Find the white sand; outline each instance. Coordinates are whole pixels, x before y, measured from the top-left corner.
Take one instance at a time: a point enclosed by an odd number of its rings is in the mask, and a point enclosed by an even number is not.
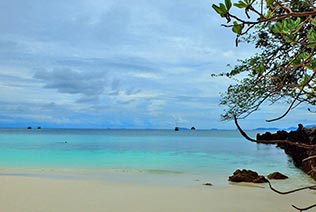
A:
[[[0,178],[0,211],[7,212],[48,212],[52,211],[61,212],[114,212],[118,211],[123,212],[131,211],[140,212],[209,212],[215,211],[224,212],[254,212],[252,211],[261,212],[271,211],[281,212],[296,211],[290,206],[293,204],[300,206],[306,206],[310,204],[316,203],[316,191],[303,191],[293,194],[285,196],[276,194],[268,189],[257,187],[232,185],[223,187],[209,186],[203,186],[203,185],[187,187],[171,186],[159,186],[144,184],[116,183],[100,180],[83,178],[81,179],[71,179],[51,178],[28,176],[1,176]]]

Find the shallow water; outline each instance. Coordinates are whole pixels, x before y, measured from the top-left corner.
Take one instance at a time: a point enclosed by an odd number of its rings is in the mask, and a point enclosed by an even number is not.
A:
[[[128,173],[132,176],[140,173],[154,177],[158,175],[170,179],[190,179],[196,181],[214,180],[222,184],[234,170],[242,168],[251,169],[265,175],[275,171],[279,171],[289,176],[300,184],[307,184],[308,178],[301,171],[295,168],[284,152],[273,145],[256,144],[244,140],[237,131],[226,130],[222,131],[217,130],[209,131],[180,131],[176,132],[171,130],[83,130],[43,129],[39,130],[13,129],[0,129],[0,168],[50,168],[59,169],[63,168],[74,169],[103,170],[95,175],[99,177],[105,176],[115,178],[112,173]],[[257,132],[249,131],[250,135],[254,136]],[[103,174],[105,169],[108,174]]]

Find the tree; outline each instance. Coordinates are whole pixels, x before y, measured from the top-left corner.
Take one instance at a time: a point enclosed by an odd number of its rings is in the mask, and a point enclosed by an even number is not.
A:
[[[236,80],[236,84],[229,86],[225,94],[222,95],[221,104],[227,107],[221,119],[227,120],[234,119],[238,129],[244,137],[251,141],[262,143],[273,143],[294,146],[302,151],[308,152],[308,157],[301,162],[311,161],[311,172],[316,173],[316,169],[314,165],[316,162],[316,145],[309,143],[303,143],[286,139],[280,140],[258,140],[250,138],[240,127],[237,120],[244,118],[256,111],[265,103],[275,103],[284,101],[288,104],[288,108],[278,117],[267,121],[274,121],[283,118],[294,108],[303,103],[308,104],[308,110],[312,112],[316,102],[316,0],[240,0],[234,3],[230,0],[226,0],[218,5],[213,4],[212,8],[223,18],[228,22],[222,26],[229,28],[236,34],[236,46],[241,42],[253,43],[258,50],[258,53],[249,58],[241,60],[231,71],[212,76],[224,76]],[[305,208],[293,207],[300,211],[307,210],[316,206],[316,204]],[[269,184],[272,190],[277,191]],[[247,76],[240,79],[240,76]],[[283,192],[284,195],[289,192]]]
[[[211,5],[217,13],[228,22],[222,25],[229,28],[236,34],[236,46],[240,41],[253,43],[259,52],[250,58],[242,60],[230,72],[219,74],[221,76],[226,76],[234,79],[239,75],[246,74],[245,78],[238,80],[236,84],[229,86],[220,103],[229,107],[221,117],[225,120],[233,119],[235,115],[238,118],[244,118],[258,109],[264,102],[275,103],[281,101],[286,101],[289,105],[288,109],[281,116],[269,121],[277,120],[283,117],[291,110],[302,103],[307,103],[311,106],[316,105],[316,58],[315,54],[316,46],[316,1],[308,0],[303,1],[299,0],[241,0],[236,3],[232,4],[231,0],[225,0],[225,4]],[[244,15],[235,15],[233,11],[238,14],[244,13]]]

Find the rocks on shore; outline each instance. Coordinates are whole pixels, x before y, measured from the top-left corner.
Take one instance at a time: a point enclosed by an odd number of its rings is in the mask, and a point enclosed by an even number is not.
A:
[[[279,172],[274,172],[270,174],[266,177],[269,179],[273,179],[278,180],[286,179],[289,177]]]
[[[264,176],[260,175],[259,176],[257,172],[250,170],[245,170],[247,169],[239,170],[239,169],[235,171],[232,176],[229,176],[229,181],[236,182],[243,182],[260,183],[266,183],[267,181],[267,180]]]
[[[311,145],[316,145],[316,128],[304,128],[302,124],[299,124],[297,130],[288,132],[283,130],[278,131],[273,134],[269,132],[262,134],[257,134],[257,140],[271,140],[273,144],[273,140],[286,140],[291,142],[296,143]],[[290,156],[293,160],[294,165],[302,170],[316,180],[316,173],[313,169],[313,167],[316,167],[316,158],[309,160],[305,159],[312,157],[316,154],[316,148],[303,148],[293,145],[286,143],[278,143],[276,146],[284,150],[286,154]]]

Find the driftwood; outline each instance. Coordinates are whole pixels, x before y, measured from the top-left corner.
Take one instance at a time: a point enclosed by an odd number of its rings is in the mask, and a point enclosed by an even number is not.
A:
[[[284,139],[286,140],[260,140],[254,139],[248,136],[246,132],[241,128],[238,122],[237,117],[234,116],[235,125],[242,136],[246,139],[252,142],[260,143],[265,144],[287,144],[293,146],[299,147],[305,149],[312,150],[316,150],[316,145],[312,145],[301,143],[291,141]],[[284,195],[297,192],[298,191],[309,189],[316,190],[316,185],[308,186],[291,190],[285,192],[279,191],[273,187],[272,186],[269,180],[268,182],[269,186],[271,190],[279,194]],[[315,207],[316,207],[316,203],[307,207],[301,208],[294,205],[292,205],[292,207],[299,211],[306,211]],[[316,155],[312,155],[304,159],[302,162],[305,162],[311,160],[316,159]],[[312,166],[311,168],[311,172],[315,172],[316,174],[316,167]]]

